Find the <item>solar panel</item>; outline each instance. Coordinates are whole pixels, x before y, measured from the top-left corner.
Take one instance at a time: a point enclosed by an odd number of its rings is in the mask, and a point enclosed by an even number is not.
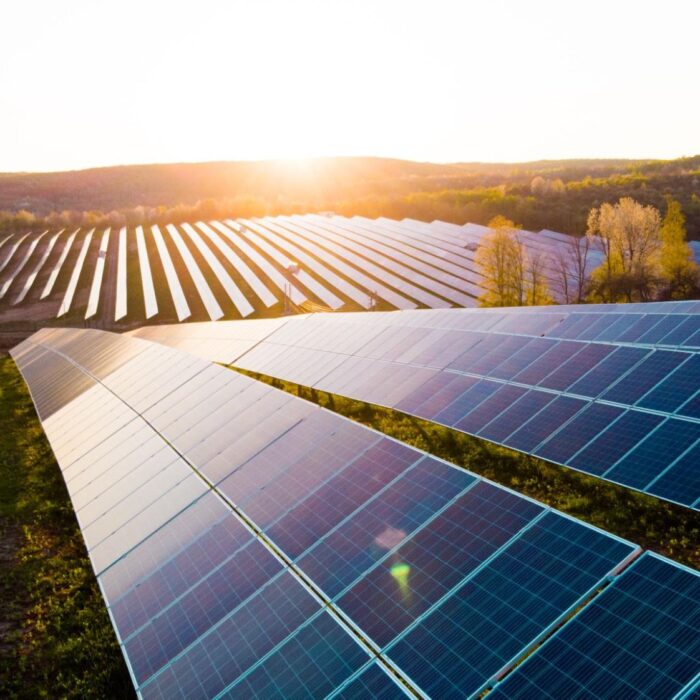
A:
[[[284,238],[285,231],[280,227],[276,226],[273,219],[255,220],[250,224],[262,236],[282,250],[288,252],[296,260],[301,262],[319,277],[327,281],[330,286],[340,291],[365,309],[369,307],[367,294],[363,292],[356,286],[345,280],[328,267],[309,254],[301,247]]]
[[[243,238],[240,232],[240,225],[230,220],[224,222],[210,222],[240,250],[265,274],[270,281],[284,296],[288,295],[292,303],[299,305],[307,301],[305,294],[290,280],[275,267]]]
[[[70,309],[82,270],[93,235],[95,229],[91,229],[85,236],[79,253],[74,266],[69,282],[57,314],[57,318],[67,313]]]
[[[12,351],[28,385],[66,481],[86,544],[138,693],[144,698],[357,696],[367,687],[388,698],[451,686],[464,696],[490,684],[499,669],[510,668],[639,553],[637,547],[286,393],[183,352],[137,339],[97,331],[53,329],[39,332]],[[455,630],[476,634],[485,651],[473,643],[455,662],[440,650],[420,659],[415,654],[427,644],[453,650]]]
[[[167,224],[166,228],[172,239],[190,275],[200,297],[211,320],[216,320],[222,317],[224,313],[201,271],[198,265],[184,241],[178,229],[172,224]]]
[[[20,261],[13,271],[11,276],[7,279],[5,281],[0,289],[0,299],[4,297],[9,288],[24,268],[41,239],[48,233],[45,231],[32,240]]]
[[[161,231],[156,224],[151,226],[151,230],[165,274],[167,282],[175,308],[178,321],[182,321],[190,316],[191,312],[171,257]]]
[[[276,229],[287,238],[292,240],[317,258],[363,286],[371,294],[375,294],[399,309],[416,308],[415,304],[401,295],[385,286],[379,281],[369,277],[360,269],[352,266],[343,255],[342,249],[336,248],[331,244],[324,247],[315,241],[322,243],[322,239],[314,239],[312,233],[290,221],[274,219]],[[369,304],[367,299],[361,305],[366,308]],[[269,223],[270,219],[265,219],[265,224]]]
[[[700,660],[700,643],[697,637],[700,620],[697,602],[700,597],[700,577],[697,573],[651,554],[646,553],[610,585],[589,605],[585,607],[544,644],[541,648],[498,685],[490,695],[496,698],[568,697],[585,698],[660,698],[685,697],[691,690]]]
[[[600,307],[566,307],[478,310],[461,309],[391,313],[314,315],[290,318],[234,362],[239,367],[364,401],[395,408],[542,458],[695,508],[700,507],[700,481],[688,464],[700,445],[700,348],[663,344],[671,331],[677,339],[688,337],[700,318],[687,303],[656,303],[652,315],[645,305],[620,305],[604,313]],[[242,325],[230,325],[217,333],[222,348],[226,334],[233,342],[242,332]],[[647,330],[664,323],[665,328],[654,344],[641,343]],[[164,328],[149,337],[168,343],[171,330]],[[201,355],[217,361],[231,361],[212,350]],[[619,340],[637,325],[636,341]],[[605,342],[589,338],[611,329]],[[639,326],[639,321],[652,316],[659,320]]]
[[[114,320],[118,321],[127,314],[127,231],[126,227],[122,227],[119,232],[118,245],[116,288],[115,315]]]
[[[7,254],[0,265],[0,272],[2,272],[12,259],[22,243],[31,233],[26,233],[13,243]]]
[[[273,260],[284,269],[290,272],[298,282],[314,293],[320,300],[330,308],[334,310],[340,308],[344,302],[335,294],[328,289],[315,278],[310,275],[302,268],[298,266],[298,262],[294,262],[281,251],[269,243],[264,236],[259,235],[260,230],[257,224],[247,219],[243,219],[239,222],[245,226],[244,235]],[[292,272],[296,267],[296,271]]]
[[[158,308],[150,264],[142,226],[137,226],[135,232],[138,253],[141,281],[144,300],[146,317],[147,319],[158,313]],[[160,239],[154,233],[153,236],[156,241]],[[166,270],[166,279],[167,277],[167,268]]]
[[[60,230],[52,236],[32,271],[27,277],[21,290],[15,299],[12,303],[15,304],[21,303],[26,297],[43,266],[50,255],[58,239],[64,230]]]
[[[43,290],[40,298],[43,299],[51,294],[57,278],[64,263],[71,249],[72,245],[79,230],[78,229],[72,233],[65,242],[62,250],[55,264],[50,273],[49,277]]]
[[[292,217],[306,228],[318,232],[326,243],[334,243],[334,250],[348,250],[354,262],[363,269],[370,271],[383,281],[424,304],[429,308],[442,308],[449,307],[449,303],[444,301],[428,290],[435,286],[431,281],[422,274],[409,270],[402,264],[368,247],[360,241],[345,237],[339,232],[332,222],[324,220],[315,220],[311,223],[307,218]]]
[[[103,233],[101,240],[95,267],[93,279],[89,294],[88,303],[85,315],[86,319],[90,318],[96,314],[98,308],[106,258],[109,242],[110,230],[108,227]]]
[[[240,315],[245,317],[252,313],[254,310],[226,270],[207,246],[202,239],[198,231],[188,224],[182,224],[183,229],[210,267],[226,292]]]
[[[201,230],[248,284],[253,291],[264,304],[267,308],[277,303],[277,299],[267,287],[242,259],[223,240],[220,234],[203,222],[199,222],[195,225]]]
[[[386,235],[365,230],[361,227],[340,217],[333,217],[331,221],[335,231],[345,232],[341,234],[349,240],[358,242],[374,251],[379,251],[392,259],[401,263],[407,268],[419,271],[423,276],[414,278],[416,282],[421,282],[426,288],[444,297],[458,305],[467,307],[475,305],[475,297],[467,295],[460,291],[466,285],[463,275],[457,276],[444,271],[444,260],[434,259],[424,254],[418,259],[417,252],[398,242],[388,245]],[[321,216],[315,219],[322,223]],[[429,261],[434,264],[428,264],[423,261]]]

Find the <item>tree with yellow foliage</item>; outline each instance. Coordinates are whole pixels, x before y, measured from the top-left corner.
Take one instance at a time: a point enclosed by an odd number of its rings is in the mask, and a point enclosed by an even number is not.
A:
[[[489,222],[490,233],[484,236],[476,252],[475,261],[482,275],[485,292],[479,299],[480,306],[495,307],[534,305],[552,303],[543,273],[544,260],[540,254],[529,255],[518,233],[518,227],[511,221],[502,216],[497,216]]]
[[[659,253],[661,246],[660,232],[661,222],[658,210],[652,206],[645,206],[626,196],[616,204],[605,203],[589,213],[587,234],[591,240],[592,245],[600,250],[604,257],[603,263],[591,273],[591,297],[593,301],[614,302],[648,301],[654,297],[660,280]]]
[[[667,201],[667,211],[660,230],[661,244],[659,254],[659,262],[665,286],[665,292],[664,296],[670,299],[689,299],[698,292],[699,269],[693,258],[692,252],[686,240],[685,218],[679,202],[668,196]]]

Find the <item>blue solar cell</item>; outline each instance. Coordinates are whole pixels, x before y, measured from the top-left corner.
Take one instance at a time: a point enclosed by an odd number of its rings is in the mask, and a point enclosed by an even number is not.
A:
[[[483,335],[477,344],[471,346],[458,357],[449,364],[447,368],[458,371],[469,371],[472,365],[491,353],[497,351],[505,336]]]
[[[222,550],[211,550],[211,560],[214,564],[219,563],[231,553],[228,546],[240,540],[247,541],[248,533],[240,528],[238,523],[222,500],[210,492],[206,494],[157,530],[136,547],[100,574],[99,580],[107,598],[115,602],[153,575],[173,558],[186,553],[189,546],[199,547],[199,542],[208,543],[210,539],[209,533],[213,528],[218,533],[223,533],[219,526],[223,523],[226,530],[231,529],[225,534],[217,534],[214,539],[225,544]],[[182,572],[185,578],[182,591],[199,578],[198,569],[183,565]]]
[[[651,327],[649,324],[642,332],[638,328],[639,316],[631,314],[626,314],[607,328],[602,330],[594,339],[599,342],[622,342],[621,337],[627,337],[631,330],[635,335],[640,335]]]
[[[395,406],[397,410],[408,412],[424,418],[431,419],[442,411],[460,396],[468,389],[478,382],[477,378],[451,373],[441,373],[432,378]]]
[[[540,505],[485,482],[480,482],[460,497],[442,513],[430,521],[389,556],[368,572],[337,600],[338,606],[361,628],[363,634],[380,646],[386,646],[411,623],[516,534],[543,510]]]
[[[124,646],[131,663],[134,675],[138,683],[142,683],[170,661],[220,620],[224,618],[258,590],[282,569],[280,562],[256,539],[235,553],[219,567],[210,572],[188,591],[149,620],[146,624],[124,641]]]
[[[602,317],[598,314],[590,313],[576,313],[571,315],[549,333],[547,335],[558,338],[567,339],[574,339],[588,328],[599,321]]]
[[[300,503],[284,515],[267,529],[267,534],[289,557],[294,558],[310,547],[344,519],[393,480],[401,475],[421,457],[416,452],[408,447],[387,439],[383,440],[360,455],[342,471],[314,490]]]
[[[466,432],[475,433],[492,420],[499,416],[528,391],[524,388],[512,385],[507,385],[503,384],[497,391],[462,418],[453,424],[455,428]]]
[[[602,396],[605,400],[628,404],[633,404],[688,358],[690,354],[661,350],[656,350],[650,356],[646,358],[628,374],[615,384],[606,392]]]
[[[487,380],[481,380],[472,386],[444,409],[435,415],[434,420],[445,425],[451,426],[480,404],[503,386],[503,383]]]
[[[224,517],[219,513],[216,520],[207,518],[208,513],[214,513],[217,506],[225,508],[212,494],[208,494],[146,540],[102,574],[100,580],[110,602],[111,611],[121,638],[125,638],[203,579],[220,568],[233,555],[252,541],[253,537],[226,508]],[[183,545],[182,540],[189,537],[193,539]]]
[[[677,325],[674,329],[658,341],[660,345],[669,345],[673,346],[681,344],[700,330],[700,317],[695,315],[685,317],[683,321]]]
[[[443,368],[457,357],[482,340],[483,334],[467,331],[452,331],[446,330],[443,335],[430,346],[415,356],[410,362],[418,365],[433,366]]]
[[[614,350],[613,346],[598,344],[583,345],[580,351],[549,374],[540,382],[539,386],[562,391],[566,390],[586,373],[598,364]]]
[[[526,422],[530,417],[534,415],[555,399],[555,395],[535,390],[531,390],[521,397],[509,408],[503,412],[478,432],[478,436],[497,442],[502,442],[512,433]]]
[[[586,405],[585,401],[571,397],[561,396],[556,398],[536,415],[510,436],[504,440],[504,444],[512,448],[527,452],[531,452],[542,442]]]
[[[636,342],[643,344],[656,344],[671,332],[684,321],[686,317],[678,314],[666,316],[648,331],[640,336]]]
[[[627,327],[634,320],[629,316],[613,313],[603,314],[596,322],[595,322],[584,328],[575,336],[569,336],[576,339],[584,341],[599,340],[605,340],[605,336],[615,335],[617,329],[622,325],[623,329]]]
[[[380,668],[375,661],[358,676],[331,696],[328,700],[365,700],[369,698],[376,700],[405,700],[408,694],[402,690],[398,683],[392,680],[387,673]]]
[[[685,348],[700,348],[700,331],[698,331],[685,340],[681,345]]]
[[[510,356],[489,373],[489,376],[508,380],[512,378],[553,347],[558,341],[545,338],[541,338],[537,337],[530,340],[522,349]]]
[[[569,387],[569,392],[591,397],[596,397],[609,388],[612,383],[619,379],[622,375],[633,367],[643,358],[649,354],[648,350],[630,347],[619,347],[611,354],[592,369],[578,381]]]
[[[684,404],[679,408],[677,412],[682,415],[700,419],[700,392],[698,392]]]
[[[391,484],[305,553],[298,560],[299,566],[327,596],[333,597],[356,579],[391,549],[399,544],[417,528],[431,518],[436,511],[446,505],[474,482],[474,477],[461,470],[451,467],[431,458],[425,458],[399,479]]]
[[[564,341],[560,341],[523,370],[513,377],[513,381],[525,384],[537,384],[555,368],[556,368],[575,355],[582,348],[579,343]]]
[[[329,429],[327,434],[306,444],[306,453],[301,459],[294,462],[282,473],[278,474],[257,491],[243,499],[239,499],[238,503],[248,517],[260,527],[265,528],[307,497],[314,488],[327,479],[339,473],[364,450],[376,446],[380,440],[379,436],[370,434],[352,422]],[[415,461],[418,456],[414,451],[411,458]],[[326,414],[330,418],[334,417],[330,414]]]
[[[490,693],[496,700],[519,698],[524,700],[535,697],[596,699],[647,698],[674,698],[692,681],[700,665],[700,604],[700,575],[646,553],[599,596],[579,613]]]
[[[605,473],[606,478],[626,484],[635,488],[643,489],[650,482],[660,475],[663,470],[697,441],[700,437],[700,424],[680,419],[670,418],[661,425],[611,469]]]
[[[639,401],[639,405],[647,408],[667,412],[673,412],[677,409],[687,400],[695,394],[700,386],[700,355],[692,355],[688,360],[680,366]]]
[[[665,316],[661,314],[647,314],[640,316],[634,316],[635,322],[615,339],[618,342],[628,342],[632,343],[636,342],[646,333],[652,330]]]
[[[696,445],[681,457],[666,470],[660,474],[656,480],[649,484],[646,490],[650,493],[689,506],[696,505],[700,495],[700,470],[698,466],[700,462],[700,445]]]
[[[424,692],[433,697],[464,697],[476,692],[496,673],[533,643],[555,622],[593,589],[634,550],[629,544],[551,512],[536,522],[502,552],[480,569],[452,594],[388,648],[387,654]]]
[[[649,434],[657,425],[663,421],[663,417],[653,414],[630,410],[566,463],[568,465],[594,475],[600,476]]]
[[[468,366],[459,366],[457,369],[477,374],[488,374],[492,371],[505,360],[511,357],[528,345],[530,338],[521,336],[496,335],[492,337],[494,341],[488,349],[484,347],[484,343],[477,346],[476,351],[482,348],[478,357],[470,362]]]
[[[168,665],[142,685],[139,690],[144,698],[210,698],[225,689],[298,628],[320,609],[320,605],[292,575],[285,571],[263,588],[226,618],[208,631]]]
[[[271,655],[265,659],[241,679],[228,688],[221,698],[259,698],[263,700],[287,700],[291,698],[323,698],[345,681],[367,661],[369,655],[327,612],[323,612],[301,628]]]
[[[570,458],[590,441],[608,427],[624,412],[623,408],[606,404],[590,403],[586,409],[535,451],[538,456],[562,464],[566,464]]]

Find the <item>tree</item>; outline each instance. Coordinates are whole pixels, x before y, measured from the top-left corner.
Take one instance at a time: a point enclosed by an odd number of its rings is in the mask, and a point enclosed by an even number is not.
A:
[[[665,297],[672,299],[684,299],[691,298],[698,290],[698,268],[693,259],[692,251],[686,241],[685,218],[679,202],[668,196],[666,214],[661,227],[661,245],[659,253],[659,261],[664,282],[666,286]]]
[[[658,253],[661,247],[660,232],[660,214],[654,206],[645,206],[628,197],[620,199],[616,205],[606,203],[589,213],[587,235],[604,255],[603,264],[592,273],[592,297],[605,302],[626,301],[646,301],[652,298],[659,282]]]
[[[502,216],[497,216],[488,223],[492,231],[484,236],[476,252],[475,260],[483,278],[483,283],[486,290],[480,299],[480,305],[495,307],[546,304],[551,302],[543,272],[544,260],[541,255],[529,255],[514,223]]]
[[[583,303],[588,293],[589,281],[589,262],[591,246],[591,239],[588,235],[578,238],[571,236],[567,241],[558,246],[557,251],[553,258],[557,281],[562,298],[566,304],[578,304]]]

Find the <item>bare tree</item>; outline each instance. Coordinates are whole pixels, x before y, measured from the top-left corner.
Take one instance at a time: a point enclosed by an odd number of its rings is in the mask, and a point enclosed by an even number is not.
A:
[[[589,281],[589,262],[592,240],[589,236],[578,238],[572,236],[558,248],[553,260],[557,282],[562,300],[567,304],[581,304],[585,299],[588,291]]]

